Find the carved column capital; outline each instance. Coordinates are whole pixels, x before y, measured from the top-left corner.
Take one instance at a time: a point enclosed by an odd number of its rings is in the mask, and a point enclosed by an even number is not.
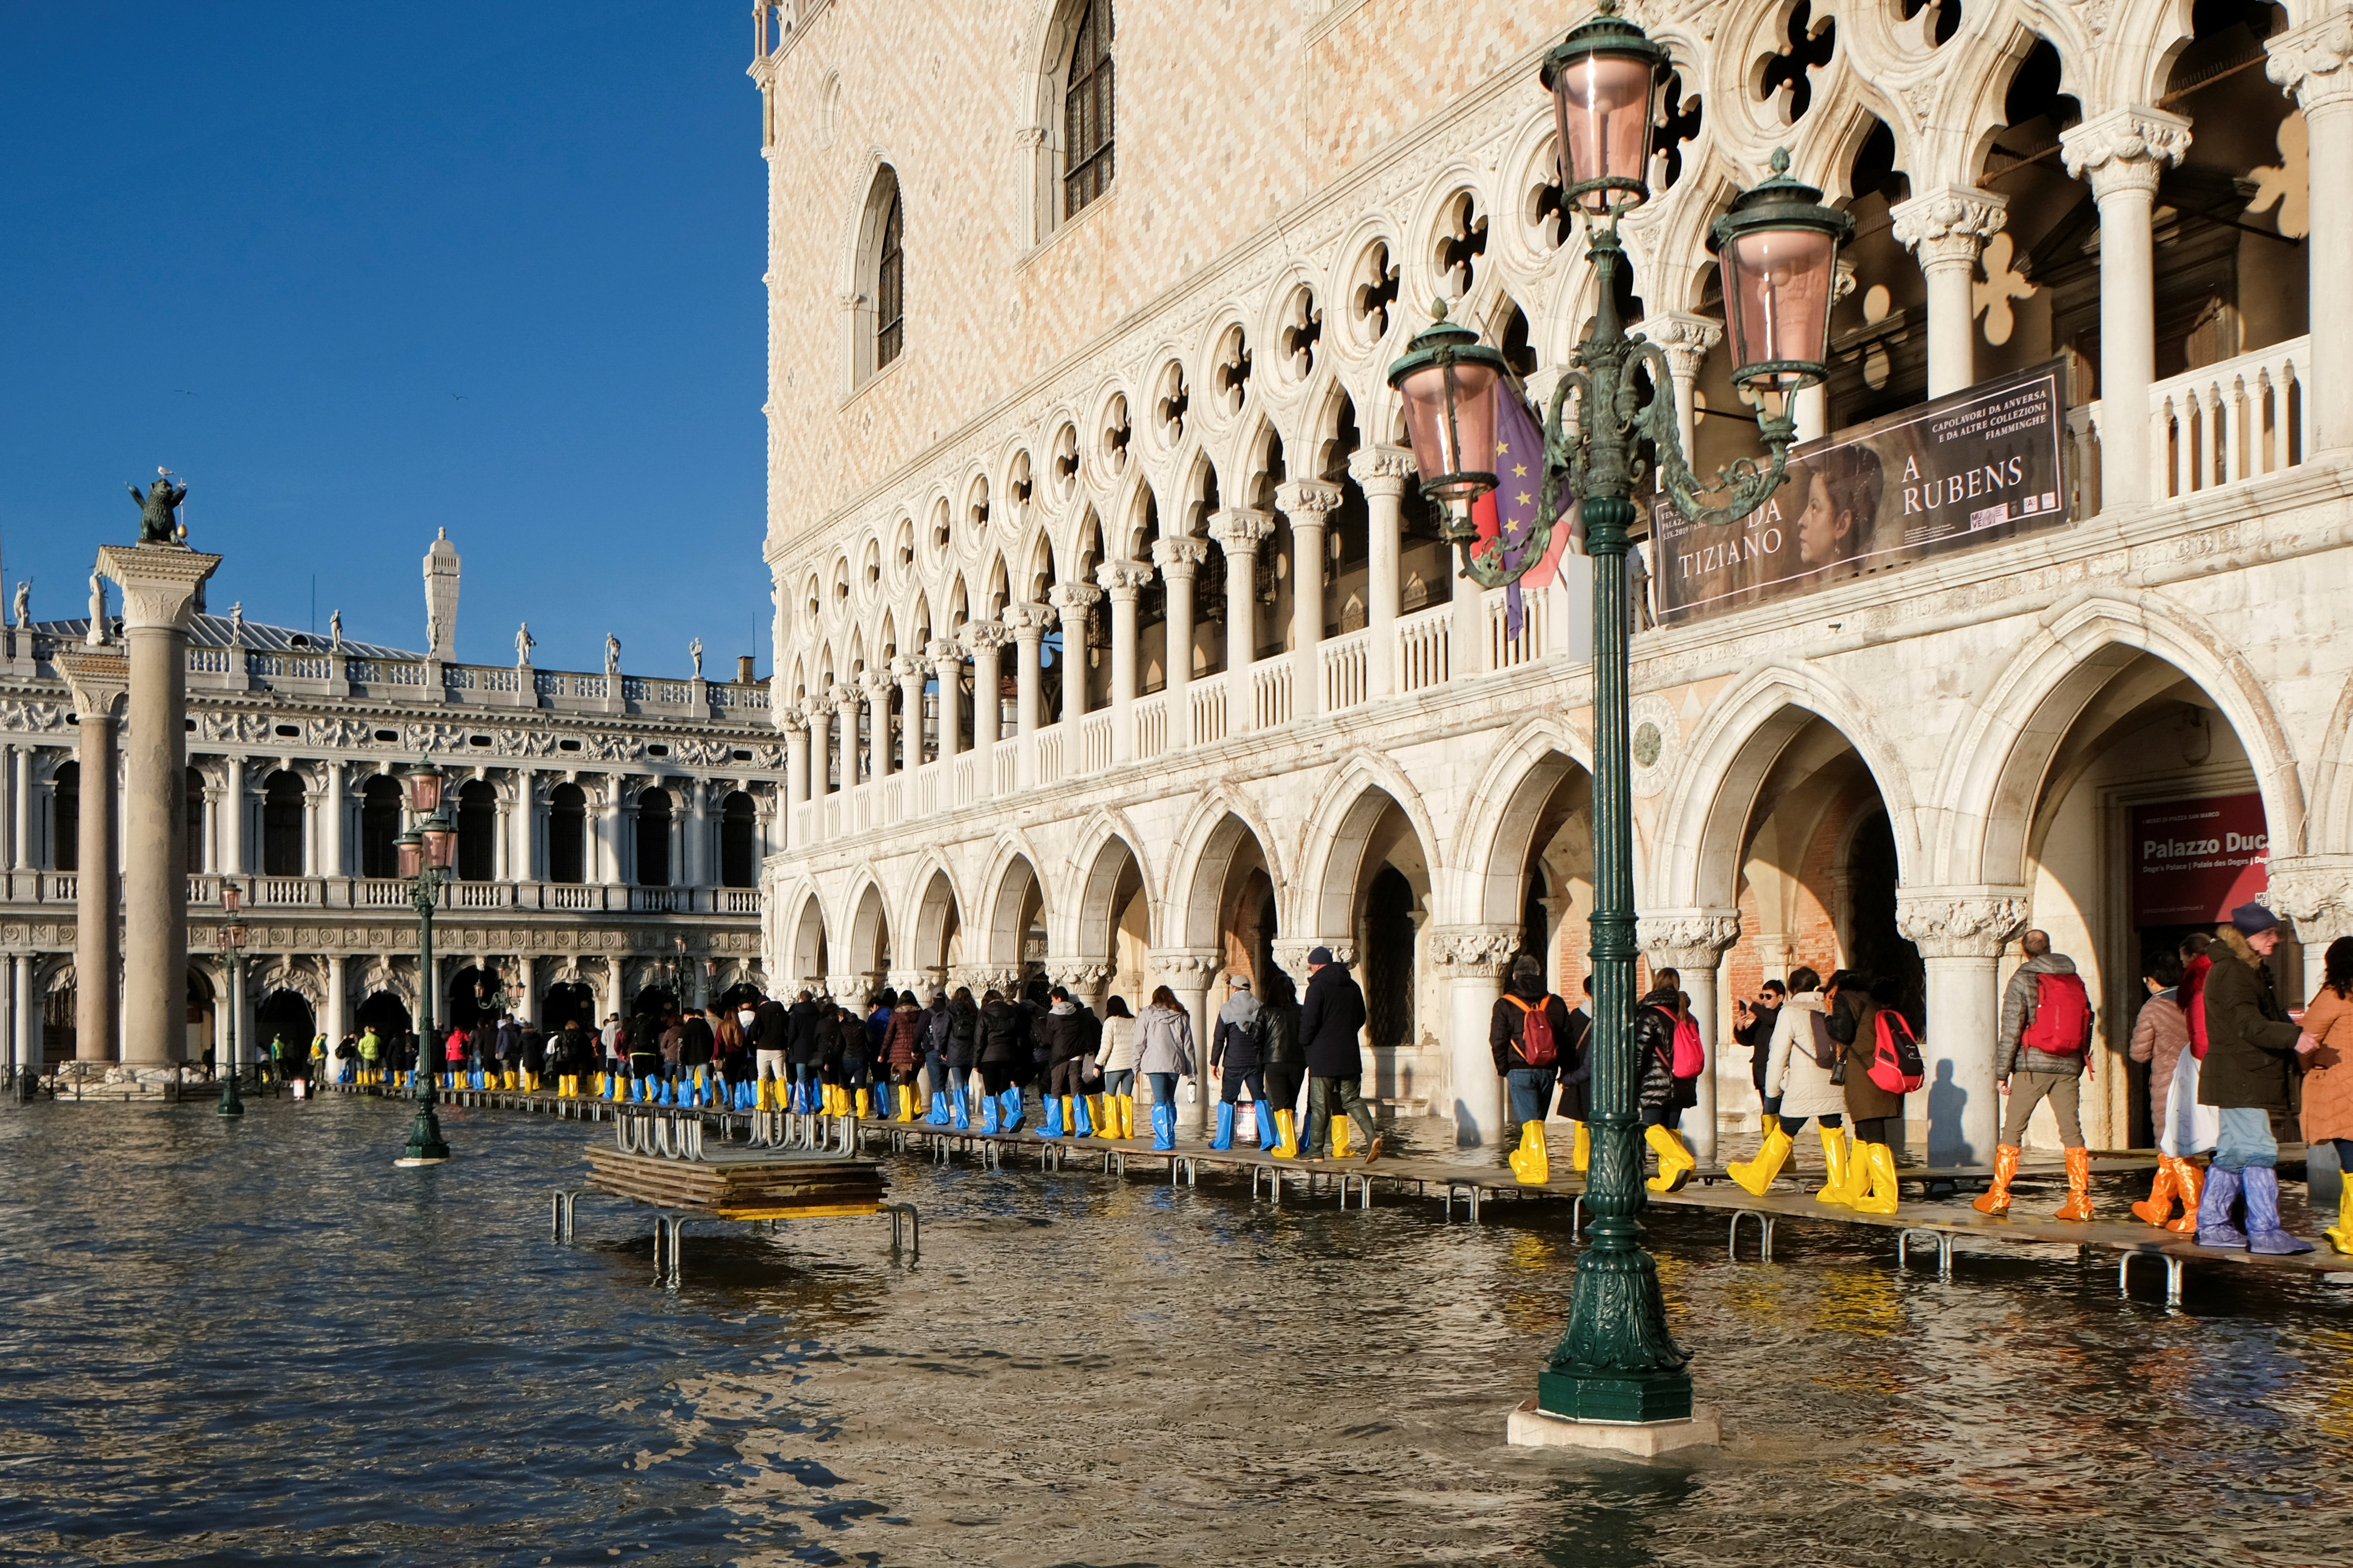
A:
[[[934,638],[925,646],[924,655],[936,669],[945,674],[966,657],[964,650],[955,640],[949,638]]]
[[[891,676],[901,683],[924,680],[931,673],[931,666],[923,657],[902,655],[892,659],[889,668]]]
[[[826,699],[829,705],[836,709],[852,707],[861,700],[861,693],[857,686],[847,681],[838,681],[827,689]]]
[[[1360,447],[1348,459],[1349,473],[1369,500],[1402,495],[1418,476],[1410,447],[1382,445]]]
[[[1171,581],[1189,581],[1206,558],[1206,547],[1199,539],[1189,536],[1174,536],[1158,539],[1153,546],[1154,559],[1163,576]]]
[[[2154,108],[2130,105],[2062,132],[2063,158],[2071,175],[2088,179],[2097,198],[2126,188],[2154,191],[2162,165],[2179,163],[2190,145],[2191,127],[2188,119]]]
[[[1228,555],[1253,555],[1260,545],[1272,534],[1277,520],[1273,512],[1250,509],[1227,509],[1215,513],[1210,520],[1209,535]]]
[[[1150,970],[1156,982],[1168,984],[1174,988],[1199,989],[1207,985],[1209,980],[1223,965],[1223,951],[1214,948],[1153,950],[1150,958]]]
[[[97,561],[99,572],[122,590],[124,629],[165,628],[186,632],[195,593],[212,574],[223,558],[174,544],[127,546],[101,545]]]
[[[1293,479],[1285,481],[1276,487],[1277,508],[1297,526],[1323,526],[1341,504],[1345,493],[1339,485],[1321,480]]]
[[[1335,963],[1343,967],[1352,966],[1356,961],[1356,944],[1345,938],[1279,939],[1271,943],[1271,954],[1276,964],[1303,986],[1307,974],[1307,955],[1319,946],[1330,948]]]
[[[1112,965],[1097,960],[1050,956],[1045,962],[1047,974],[1051,982],[1073,992],[1092,992],[1105,983],[1113,972]]]
[[[67,680],[77,715],[85,720],[94,716],[112,718],[116,701],[128,692],[128,660],[119,653],[90,651],[60,646],[55,655],[56,662]]]
[[[1153,580],[1154,568],[1142,561],[1106,561],[1096,569],[1096,582],[1113,600],[1131,599]]]
[[[2275,857],[2268,863],[2268,888],[2260,901],[2295,926],[2297,940],[2307,946],[2353,933],[2353,857]]]
[[[1102,588],[1083,583],[1071,583],[1058,585],[1050,591],[1050,601],[1054,608],[1067,617],[1074,612],[1082,612],[1103,601],[1104,592]]]
[[[1736,910],[1685,910],[1664,911],[1637,919],[1637,942],[1654,969],[1669,965],[1686,972],[1707,973],[1718,968],[1723,952],[1737,942],[1741,929]]]
[[[1924,269],[1937,265],[1974,265],[1983,243],[2006,224],[2007,197],[2000,194],[1969,187],[1954,186],[1926,192],[1890,209],[1892,231],[1902,243],[1915,251]]]
[[[1996,959],[2005,944],[2023,931],[2030,917],[2030,904],[2023,889],[1997,888],[1927,888],[1898,890],[1896,922],[1899,932],[1917,948],[1924,959]]]
[[[1002,612],[1003,624],[1010,630],[1015,640],[1033,645],[1039,640],[1046,630],[1055,623],[1056,614],[1050,606],[1038,604],[1016,604],[1007,605]]]
[[[1645,318],[1636,328],[1638,334],[1659,346],[1667,358],[1671,374],[1679,379],[1695,378],[1705,357],[1724,337],[1724,323],[1714,319],[1683,312],[1668,312]]]
[[[1522,940],[1523,931],[1516,926],[1483,924],[1432,928],[1435,962],[1449,977],[1458,978],[1499,979],[1504,976]]]
[[[967,622],[963,629],[960,641],[969,655],[993,654],[1011,641],[1011,635],[1005,623],[995,620]]]
[[[2272,81],[2292,93],[2307,114],[2353,100],[2353,70],[2347,68],[2353,57],[2353,17],[2338,10],[2266,39],[2266,73]]]

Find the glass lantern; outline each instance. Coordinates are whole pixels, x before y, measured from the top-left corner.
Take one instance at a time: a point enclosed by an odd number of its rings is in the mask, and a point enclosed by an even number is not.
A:
[[[1554,98],[1564,202],[1596,216],[1641,204],[1648,196],[1647,176],[1655,93],[1669,53],[1631,23],[1616,16],[1614,0],[1605,0],[1598,16],[1574,30],[1547,54],[1539,78]]]
[[[445,820],[434,820],[426,824],[420,831],[427,864],[435,870],[447,870],[452,866],[457,835],[454,827]]]
[[[409,810],[419,815],[427,815],[439,809],[443,798],[443,776],[439,770],[428,763],[420,763],[406,769],[405,779]]]
[[[424,866],[423,839],[421,834],[413,829],[401,833],[396,839],[397,875],[403,879],[413,880],[420,875]]]
[[[1853,222],[1848,214],[1820,205],[1820,191],[1788,176],[1788,150],[1776,149],[1772,177],[1740,196],[1711,227],[1708,245],[1719,258],[1734,383],[1768,398],[1779,398],[1824,380],[1837,250],[1852,236]]]
[[[1388,384],[1398,392],[1423,492],[1442,508],[1446,538],[1460,542],[1475,537],[1472,506],[1498,484],[1492,468],[1497,420],[1497,396],[1508,369],[1500,352],[1481,342],[1477,332],[1449,321],[1443,300],[1433,304],[1433,324],[1418,333],[1388,372]]]

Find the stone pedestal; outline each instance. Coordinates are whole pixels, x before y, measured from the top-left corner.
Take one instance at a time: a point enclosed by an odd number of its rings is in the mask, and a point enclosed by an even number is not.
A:
[[[79,822],[76,944],[78,1058],[100,1062],[117,1059],[119,1031],[118,993],[121,945],[116,829],[117,706],[129,689],[128,661],[111,649],[59,649],[58,663],[68,680],[75,706],[81,796]]]
[[[1688,1419],[1640,1423],[1621,1423],[1570,1420],[1541,1411],[1533,1396],[1510,1413],[1507,1422],[1507,1443],[1513,1447],[1578,1448],[1648,1458],[1683,1448],[1721,1446],[1720,1420],[1712,1409],[1695,1406]]]
[[[129,742],[125,758],[123,1004],[121,1032],[122,1061],[140,1066],[161,1066],[180,1057],[185,1047],[187,963],[185,822],[186,642],[195,595],[222,559],[181,545],[102,546],[99,569],[122,590],[129,658]]]

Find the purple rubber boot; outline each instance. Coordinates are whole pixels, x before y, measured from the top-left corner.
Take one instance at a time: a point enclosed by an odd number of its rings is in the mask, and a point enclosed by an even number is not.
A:
[[[2283,1256],[2315,1251],[2314,1245],[2281,1228],[2278,1182],[2274,1167],[2250,1165],[2242,1173],[2249,1250],[2252,1254]]]
[[[2246,1235],[2231,1223],[2241,1192],[2242,1173],[2216,1166],[2210,1167],[2198,1214],[2197,1246],[2227,1250],[2241,1250],[2249,1245]]]

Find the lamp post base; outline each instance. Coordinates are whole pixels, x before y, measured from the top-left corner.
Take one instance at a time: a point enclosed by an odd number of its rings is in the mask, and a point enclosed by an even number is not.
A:
[[[451,1157],[451,1152],[443,1139],[432,1107],[428,1104],[420,1106],[402,1157],[396,1161],[396,1166],[414,1166],[445,1162]]]
[[[1537,1407],[1546,1415],[1567,1421],[1645,1424],[1689,1419],[1695,1415],[1690,1376],[1681,1370],[1639,1373],[1577,1374],[1547,1369],[1538,1374]]]
[[[217,1113],[224,1117],[240,1117],[245,1114],[245,1109],[238,1092],[238,1075],[234,1070],[223,1077],[221,1096],[217,1107]]]
[[[1530,1447],[1567,1447],[1649,1458],[1684,1448],[1721,1446],[1720,1420],[1712,1409],[1696,1406],[1683,1418],[1637,1422],[1579,1420],[1562,1417],[1543,1410],[1533,1397],[1511,1412],[1507,1421],[1507,1442],[1510,1446]]]

